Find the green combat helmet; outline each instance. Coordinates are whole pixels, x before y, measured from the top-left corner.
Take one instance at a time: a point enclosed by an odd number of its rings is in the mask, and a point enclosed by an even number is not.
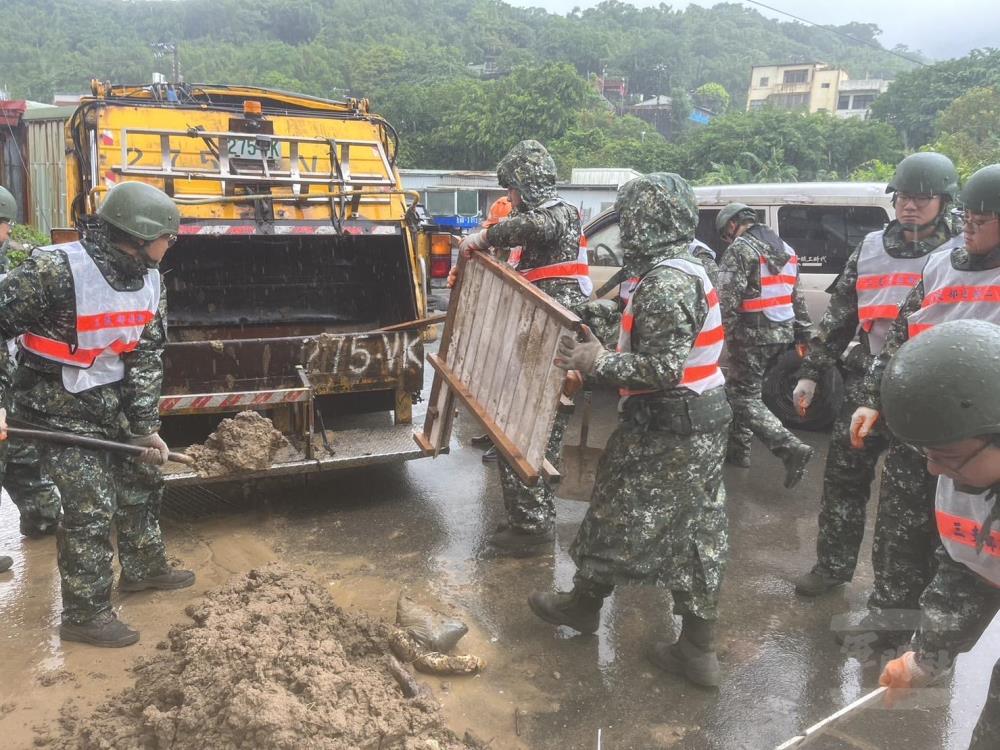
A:
[[[886,187],[886,193],[899,192],[914,194],[923,194],[944,195],[953,200],[958,195],[958,175],[955,165],[948,157],[936,152],[919,152],[906,157],[898,165],[892,179]]]
[[[906,343],[890,361],[881,384],[882,408],[889,429],[903,442],[920,446],[940,446],[981,435],[1000,434],[1000,326],[985,321],[961,320],[937,325]]]
[[[720,237],[731,219],[738,218],[746,218],[756,220],[756,212],[750,207],[745,204],[733,202],[727,205],[718,213],[715,223],[716,230]]]
[[[101,220],[132,236],[145,241],[151,241],[168,234],[176,234],[179,228],[180,218],[179,211],[172,199],[159,189],[145,183],[137,182],[123,182],[110,189],[96,214]]]
[[[1000,164],[994,164],[983,168],[974,173],[967,181],[960,194],[960,201],[967,210],[977,213],[987,213],[991,212],[1000,214]]]
[[[13,195],[5,188],[0,185],[0,221],[12,221],[16,218],[17,212],[17,202]]]

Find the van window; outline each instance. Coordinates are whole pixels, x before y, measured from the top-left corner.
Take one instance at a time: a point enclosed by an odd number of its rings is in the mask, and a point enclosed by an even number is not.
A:
[[[620,232],[617,219],[588,235],[588,261],[590,266],[621,266],[623,262],[623,250],[620,245]]]
[[[722,254],[729,245],[718,236],[715,225],[715,220],[721,210],[717,208],[710,209],[700,209],[698,225],[696,229],[696,238],[705,243],[715,251],[717,258],[721,258]],[[765,210],[757,207],[756,211],[758,222],[762,224],[766,224]]]
[[[802,273],[840,274],[848,258],[866,234],[882,229],[888,223],[888,215],[883,208],[876,206],[792,206],[786,205],[778,208],[778,234],[794,248],[799,258],[799,268]]]

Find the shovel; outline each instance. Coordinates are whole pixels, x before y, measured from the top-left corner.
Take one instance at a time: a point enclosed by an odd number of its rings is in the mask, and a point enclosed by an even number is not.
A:
[[[31,440],[39,440],[59,444],[104,450],[134,455],[138,455],[144,452],[146,448],[130,444],[54,431],[13,427],[7,427],[7,436]],[[188,465],[194,464],[194,459],[186,454],[170,451],[168,460]]]
[[[585,390],[580,394],[582,402],[579,446],[565,445],[562,451],[563,470],[558,494],[563,497],[585,501],[589,500],[597,462],[604,449],[588,447],[589,427],[592,409],[592,391]]]
[[[810,740],[829,726],[856,710],[866,705],[887,691],[888,687],[879,687],[828,717],[808,728],[802,733],[790,739],[778,746],[774,750],[790,750],[794,748],[804,747]]]

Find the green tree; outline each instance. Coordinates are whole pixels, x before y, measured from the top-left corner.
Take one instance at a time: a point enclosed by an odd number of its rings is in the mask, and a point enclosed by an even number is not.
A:
[[[947,155],[954,161],[963,179],[983,166],[1000,162],[1000,131],[997,126],[1000,121],[1000,90],[992,87],[973,88],[953,101],[939,116],[936,123],[937,137],[931,148]]]
[[[996,49],[976,50],[964,57],[943,62],[902,73],[874,103],[871,110],[872,117],[892,124],[899,132],[908,148],[915,149],[930,143],[935,136],[935,124],[938,117],[954,100],[972,88],[1000,85],[1000,50]]]
[[[718,115],[724,114],[728,109],[731,102],[731,98],[729,94],[721,84],[713,82],[709,82],[698,87],[693,94],[693,100],[696,105],[703,107],[713,112]]]

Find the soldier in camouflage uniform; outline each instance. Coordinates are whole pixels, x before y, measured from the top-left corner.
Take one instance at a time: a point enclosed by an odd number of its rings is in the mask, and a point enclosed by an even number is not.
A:
[[[590,634],[597,630],[602,602],[616,584],[645,583],[671,589],[676,613],[683,618],[682,634],[676,643],[655,645],[652,657],[657,664],[703,686],[716,686],[720,679],[713,628],[718,616],[718,597],[727,551],[727,527],[722,469],[727,429],[731,416],[718,359],[723,345],[718,298],[702,265],[688,250],[699,216],[692,188],[678,175],[661,173],[638,178],[619,188],[617,203],[627,272],[638,279],[623,315],[617,352],[610,352],[584,327],[581,342],[568,335],[560,342],[556,365],[578,370],[594,383],[618,387],[623,397],[618,425],[599,464],[591,505],[569,552],[578,566],[571,593],[535,593],[528,599],[532,609],[542,620]]]
[[[997,499],[1000,488],[1000,380],[996,377],[1000,362],[1000,326],[984,321],[963,320],[942,323],[902,347],[888,366],[882,384],[881,398],[888,426],[900,441],[921,447],[928,470],[937,477],[934,507],[937,515],[936,573],[920,598],[920,625],[906,652],[886,665],[879,683],[892,689],[922,687],[946,678],[957,654],[970,650],[1000,611],[1000,510]],[[970,744],[970,750],[994,750],[1000,737],[1000,662],[994,665],[989,692]]]
[[[987,320],[1000,324],[1000,307],[994,291],[1000,282],[1000,165],[992,165],[976,172],[963,187],[958,200],[967,210],[964,235],[958,247],[930,255],[921,273],[921,278],[900,308],[900,314],[888,332],[883,350],[872,362],[864,382],[864,401],[855,411],[850,428],[852,441],[859,446],[870,437],[880,411],[879,390],[885,368],[898,350],[913,334],[946,320]],[[922,592],[934,574],[933,550],[937,542],[933,511],[934,479],[926,469],[921,455],[908,445],[894,440],[889,448],[884,465],[873,548],[874,586],[868,601],[869,613],[862,622],[885,643],[895,644],[908,638],[913,629],[912,617]]]
[[[116,527],[122,591],[181,588],[193,584],[195,574],[169,567],[159,527],[159,510],[163,481],[155,465],[166,461],[168,448],[159,436],[158,401],[163,377],[162,356],[166,338],[165,297],[161,294],[157,266],[176,235],[180,216],[172,200],[148,184],[125,182],[109,191],[98,212],[101,230],[86,241],[40,249],[0,283],[0,339],[19,337],[19,364],[15,376],[11,421],[75,434],[130,442],[146,449],[137,460],[103,451],[49,444],[40,447],[44,466],[60,490],[63,512],[56,538],[63,604],[60,638],[101,646],[126,646],[138,641],[139,635],[116,618],[110,605],[113,570],[112,522]]]
[[[806,413],[825,370],[839,366],[844,376],[846,394],[832,430],[825,468],[818,525],[817,562],[810,572],[795,580],[796,592],[806,596],[817,596],[852,579],[864,533],[866,512],[877,461],[888,445],[889,437],[879,426],[859,449],[851,446],[849,432],[851,417],[864,397],[864,377],[874,357],[881,352],[887,332],[910,288],[916,283],[927,255],[950,242],[949,207],[957,192],[958,173],[951,161],[942,155],[924,151],[902,160],[886,190],[893,193],[898,216],[883,231],[869,234],[850,257],[834,286],[832,297],[800,369],[793,400],[801,414]],[[920,208],[912,197],[926,194],[938,196]],[[925,483],[917,482],[915,490],[922,493]],[[913,473],[918,477],[925,473],[917,466]],[[880,496],[892,495],[885,486]],[[856,336],[859,343],[847,351]]]
[[[0,452],[5,451],[5,467],[2,474],[2,485],[18,508],[20,517],[20,531],[25,536],[38,537],[54,533],[57,526],[60,506],[58,491],[53,482],[43,474],[36,444],[31,442],[14,440],[0,448]],[[5,236],[7,230],[0,230],[0,281],[4,278],[13,266],[9,238]],[[2,374],[4,392],[9,392],[16,361],[14,356],[6,357],[6,369]],[[8,212],[12,220],[15,212],[13,208],[6,209],[0,208],[0,225]],[[0,187],[0,204],[4,204],[9,193]]]
[[[582,278],[567,276],[561,272],[547,273],[547,267],[581,263],[581,232],[579,210],[556,195],[556,165],[542,144],[527,139],[514,146],[498,165],[497,174],[500,185],[507,189],[513,210],[507,219],[466,237],[460,246],[463,251],[483,251],[490,247],[503,251],[520,245],[522,249],[517,269],[549,296],[570,310],[575,310],[587,301],[590,294],[589,275]],[[542,479],[533,488],[522,483],[508,463],[500,457],[498,465],[508,521],[491,538],[491,543],[499,549],[514,554],[528,554],[542,551],[543,545],[552,541],[555,513],[552,487]],[[558,466],[568,415],[558,414],[545,452],[552,466]]]
[[[812,448],[795,437],[762,402],[762,389],[766,372],[793,342],[808,341],[810,320],[798,286],[797,263],[794,251],[768,228],[758,223],[754,210],[742,204],[730,204],[719,213],[716,224],[720,237],[730,243],[721,260],[719,270],[719,291],[729,357],[727,388],[734,415],[726,457],[727,463],[749,468],[752,435],[756,435],[785,465],[785,487],[792,487],[800,480],[806,464],[813,454]],[[788,295],[769,297],[773,290],[786,290]]]

